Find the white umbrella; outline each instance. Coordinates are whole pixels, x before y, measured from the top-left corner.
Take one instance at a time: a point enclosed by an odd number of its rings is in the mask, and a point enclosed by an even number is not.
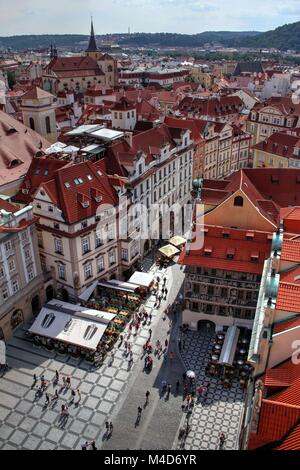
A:
[[[188,372],[187,370],[186,376],[189,378],[194,379],[196,376],[194,372],[190,370]]]

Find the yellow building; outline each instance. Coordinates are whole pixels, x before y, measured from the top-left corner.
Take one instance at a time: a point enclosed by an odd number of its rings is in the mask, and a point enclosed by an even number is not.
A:
[[[300,168],[300,137],[298,136],[286,134],[285,132],[279,132],[272,135],[267,139],[257,144],[253,148],[253,167],[258,168],[286,168],[290,167],[295,168]]]

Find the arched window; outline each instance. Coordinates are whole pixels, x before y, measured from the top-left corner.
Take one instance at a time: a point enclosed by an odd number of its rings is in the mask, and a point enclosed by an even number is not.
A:
[[[29,124],[31,129],[34,130],[35,130],[35,125],[34,120],[31,116],[29,119]]]
[[[46,130],[47,134],[51,133],[50,117],[48,115],[45,119],[46,126]]]
[[[235,196],[234,202],[234,206],[243,207],[243,197],[239,196],[237,196],[236,198]]]
[[[11,326],[13,330],[21,323],[24,321],[23,313],[20,309],[15,311],[14,311],[11,317]]]

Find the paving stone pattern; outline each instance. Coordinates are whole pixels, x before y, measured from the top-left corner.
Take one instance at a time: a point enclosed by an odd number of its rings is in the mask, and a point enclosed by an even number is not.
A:
[[[202,403],[195,404],[190,420],[191,429],[186,439],[182,441],[176,440],[174,448],[189,450],[219,450],[219,437],[222,432],[226,435],[226,441],[223,450],[234,450],[238,449],[238,440],[241,421],[244,410],[244,394],[239,385],[238,381],[234,380],[231,389],[225,389],[217,378],[213,378],[205,376],[205,368],[209,360],[214,333],[212,331],[202,330],[198,332],[189,332],[184,335],[185,341],[185,347],[181,354],[186,370],[193,370],[196,374],[196,378],[197,386],[203,385],[208,382],[210,383],[207,396]],[[187,421],[183,419],[182,424]]]

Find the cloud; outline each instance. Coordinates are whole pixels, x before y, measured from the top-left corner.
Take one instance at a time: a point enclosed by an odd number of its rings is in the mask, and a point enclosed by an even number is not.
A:
[[[64,2],[60,0],[52,0],[48,2],[36,0],[0,0],[0,35],[56,33],[75,33],[88,34],[89,28],[90,15],[93,14],[96,33],[126,32],[129,25],[132,31],[194,33],[211,30],[254,30],[265,31],[289,22],[299,21],[300,11],[299,0],[252,0],[248,2],[242,2],[238,0],[104,0],[75,0]]]

